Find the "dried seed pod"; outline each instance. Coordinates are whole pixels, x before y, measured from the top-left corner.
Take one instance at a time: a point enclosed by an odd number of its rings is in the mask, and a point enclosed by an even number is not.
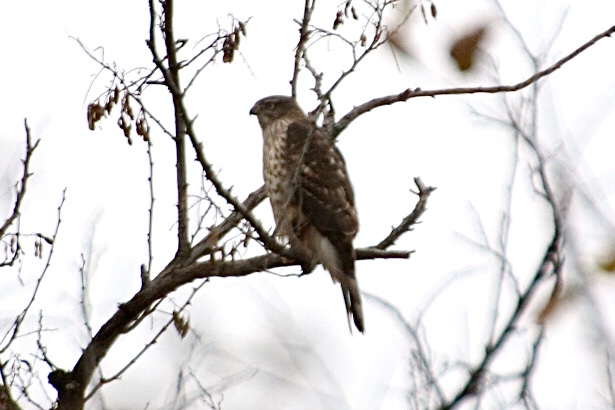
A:
[[[351,9],[351,11],[353,19],[358,20],[359,16],[358,18],[358,12],[357,14],[355,7],[354,9],[354,5]]]
[[[243,36],[247,37],[247,32],[246,27],[244,22],[238,21],[239,28]]]
[[[344,14],[347,18],[349,14],[348,12],[352,5],[352,0],[348,0],[345,5],[344,12]]]
[[[114,105],[114,103],[111,95],[109,95],[105,104],[104,109],[107,114],[111,114],[110,113]]]
[[[91,107],[91,103],[89,106],[88,104],[87,115],[88,127],[90,130],[94,130],[95,128],[95,123],[93,120]]]
[[[145,142],[149,142],[149,126],[147,122],[145,117],[141,114],[140,115],[140,119],[139,117],[136,123],[136,131],[138,135],[142,137]]]
[[[343,13],[340,11],[338,11],[336,15],[336,18],[333,24],[333,30],[336,30],[342,23],[343,25]]]
[[[105,114],[105,109],[97,102],[93,102],[88,105],[87,110],[87,115],[88,125],[90,130],[94,130],[96,124]]]
[[[227,36],[224,41],[222,49],[223,53],[223,62],[225,63],[229,63],[233,61],[235,48],[234,43],[230,36]]]
[[[173,311],[172,316],[173,324],[181,338],[184,338],[187,334],[190,329],[190,327],[189,320],[181,317],[179,312],[175,311]]]
[[[360,37],[360,43],[362,47],[365,47],[367,38],[366,37],[365,33],[362,33]]]
[[[240,42],[240,34],[238,30],[235,30],[233,34],[233,42],[235,50],[238,50]]]
[[[223,51],[223,62],[226,63],[230,63],[233,61],[234,57],[234,49],[230,48]]]
[[[126,90],[122,103],[122,111],[126,113],[130,118],[133,121],[135,117],[132,109],[130,105],[130,100],[128,92]]]
[[[116,84],[116,86],[113,93],[113,100],[114,104],[118,104],[120,96],[120,91],[118,86]]]
[[[35,249],[34,254],[35,252],[35,257],[42,258],[43,254],[43,247],[42,242],[39,237],[35,241],[34,245]]]
[[[432,17],[435,19],[437,16],[437,10],[436,6],[432,1],[430,8]]]
[[[126,119],[122,114],[118,120],[118,125],[122,130],[124,135],[127,139],[129,145],[132,145],[132,140],[130,137],[131,129],[132,125],[130,121]]]

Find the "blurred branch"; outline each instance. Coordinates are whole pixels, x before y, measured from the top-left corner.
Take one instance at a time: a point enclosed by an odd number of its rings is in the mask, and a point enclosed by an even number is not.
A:
[[[43,270],[37,280],[31,295],[25,307],[17,316],[5,334],[0,339],[0,344],[5,343],[5,345],[0,347],[0,354],[4,354],[19,335],[20,328],[35,300],[41,287],[42,281],[49,269],[55,248],[55,242],[61,223],[61,216],[62,210],[66,197],[66,190],[64,190],[60,204],[58,207],[58,215],[55,230],[52,236],[51,246]]]
[[[347,128],[352,122],[360,116],[376,108],[393,104],[399,102],[404,102],[412,98],[421,97],[435,97],[441,95],[459,95],[481,93],[494,93],[515,92],[535,83],[542,78],[548,76],[589,48],[596,44],[599,40],[611,36],[615,31],[615,26],[613,26],[603,32],[598,34],[569,54],[559,60],[547,68],[536,73],[525,80],[512,85],[505,85],[485,87],[466,87],[439,89],[434,90],[408,89],[398,94],[375,98],[365,103],[358,105],[337,121],[330,131],[331,134],[334,138]]]
[[[488,371],[489,366],[510,336],[517,330],[518,324],[530,301],[537,291],[541,282],[552,276],[559,277],[563,262],[561,258],[560,251],[561,239],[559,227],[554,227],[554,231],[552,239],[532,280],[523,293],[519,297],[515,305],[514,310],[500,334],[494,341],[485,347],[485,352],[482,360],[469,371],[469,377],[467,382],[461,390],[447,403],[439,407],[442,409],[452,409],[466,398],[474,395],[480,390],[482,381]],[[553,291],[558,288],[555,285]]]
[[[17,388],[26,399],[34,406],[43,409],[40,405],[33,401],[28,391],[31,381],[26,377],[22,377],[22,373],[24,366],[26,373],[33,377],[35,373],[28,360],[22,359],[16,354],[12,353],[11,347],[18,338],[32,333],[22,331],[22,327],[41,289],[42,282],[51,265],[51,260],[54,254],[56,239],[61,223],[61,216],[62,210],[65,200],[65,194],[66,190],[64,190],[60,204],[58,207],[58,215],[55,229],[53,235],[46,240],[51,246],[49,251],[42,271],[38,277],[31,294],[24,307],[0,339],[0,355],[4,355],[8,352],[10,356],[7,361],[0,357],[0,376],[2,380],[0,387],[0,408],[5,409],[20,409],[13,400],[10,391],[11,387]],[[19,364],[10,370],[13,381],[17,380],[18,384],[11,386],[13,383],[7,383],[8,381],[5,365],[12,360]],[[41,349],[40,336],[41,328],[35,333],[39,335],[38,345]],[[42,248],[39,248],[38,255],[42,258]],[[39,319],[39,324],[42,320],[42,313]]]
[[[605,362],[607,381],[606,379],[609,396],[609,402],[614,409],[615,407],[615,379],[612,368],[615,363],[614,362],[609,350],[605,350]]]
[[[416,390],[429,393],[433,389],[439,404],[444,402],[444,395],[436,377],[430,360],[420,337],[417,331],[404,317],[399,309],[384,299],[376,295],[364,292],[361,292],[365,297],[378,305],[387,311],[404,330],[405,333],[412,342],[414,346],[412,358],[418,362],[417,368],[424,380],[424,385],[418,386]]]
[[[4,363],[0,361],[0,409],[5,410],[19,410],[20,408],[13,398],[10,391],[10,384],[6,376],[4,368]]]
[[[531,386],[532,374],[536,368],[539,349],[544,339],[544,329],[541,329],[532,346],[531,355],[526,365],[522,375],[521,374],[522,386],[519,395],[520,400],[523,401],[528,409],[537,409],[538,407],[533,396]]]
[[[451,409],[469,397],[479,395],[489,374],[489,367],[495,358],[503,349],[507,339],[519,329],[523,314],[543,282],[555,277],[550,293],[551,302],[559,296],[562,285],[561,273],[564,259],[562,249],[564,225],[563,209],[565,205],[560,205],[546,168],[547,162],[538,145],[538,131],[536,117],[539,88],[534,80],[526,85],[533,85],[530,97],[526,99],[529,119],[524,123],[507,103],[508,124],[512,129],[515,138],[525,143],[536,160],[535,170],[540,186],[535,188],[535,192],[545,200],[549,209],[553,231],[548,245],[545,250],[541,261],[530,282],[523,292],[517,287],[517,301],[502,330],[497,334],[493,331],[496,323],[492,324],[491,336],[482,359],[478,364],[470,368],[467,382],[449,402],[443,405],[440,409]],[[532,354],[523,373],[518,376],[522,384],[519,398],[529,404],[532,400],[529,386],[531,373],[536,365],[539,344],[543,336],[542,325],[538,323],[540,330],[533,343]],[[536,74],[536,79],[540,73],[552,72],[604,36],[608,31],[596,37],[548,69]],[[536,59],[525,46],[527,57],[536,64]],[[508,228],[504,223],[502,236]],[[508,189],[512,193],[512,179]],[[508,210],[512,199],[508,198]],[[615,26],[609,30],[615,32]],[[500,268],[504,269],[503,262]]]
[[[13,209],[11,213],[0,227],[0,239],[4,238],[8,229],[19,215],[20,208],[26,193],[27,183],[31,175],[30,170],[30,163],[35,150],[38,146],[40,140],[37,140],[33,145],[30,130],[26,119],[24,119],[24,125],[26,136],[26,150],[24,159],[22,160],[23,166],[23,173],[20,181],[16,186],[16,197],[13,205]],[[11,266],[17,258],[20,250],[17,248],[8,262],[6,261],[0,262],[0,267],[7,266]]]
[[[175,325],[177,328],[177,316],[184,312],[189,305],[196,294],[208,281],[204,281],[193,289],[192,292],[187,299],[179,309],[173,312],[172,317],[165,323],[148,343],[124,366],[112,376],[107,378],[102,378],[85,397],[85,401],[89,400],[102,386],[120,378],[130,367],[132,367],[143,354],[158,342],[159,338],[164,334],[171,325]],[[187,331],[190,325],[186,322],[182,331]],[[180,333],[182,339],[185,335],[185,333]]]

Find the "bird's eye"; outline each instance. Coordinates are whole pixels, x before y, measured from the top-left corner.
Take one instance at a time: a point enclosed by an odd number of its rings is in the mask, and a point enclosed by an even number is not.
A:
[[[275,108],[275,103],[271,102],[270,101],[267,105],[267,108],[271,110]]]

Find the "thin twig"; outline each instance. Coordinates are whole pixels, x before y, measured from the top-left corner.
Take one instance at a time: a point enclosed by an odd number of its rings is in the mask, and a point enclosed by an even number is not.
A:
[[[22,176],[17,188],[17,193],[11,214],[7,218],[4,223],[0,228],[0,238],[4,237],[7,230],[18,216],[20,208],[26,193],[27,184],[28,180],[32,174],[30,172],[30,163],[34,152],[41,140],[37,140],[33,145],[32,142],[30,130],[26,119],[24,119],[24,124],[26,136],[26,151],[23,163],[23,171]]]
[[[143,356],[151,347],[157,343],[159,339],[175,321],[173,317],[167,321],[154,336],[131,360],[112,376],[107,378],[101,379],[97,384],[85,397],[85,401],[89,400],[102,386],[113,381],[121,378],[121,376],[137,362],[139,358]],[[192,292],[188,298],[184,303],[175,313],[180,314],[188,307],[196,294],[208,281],[204,281],[192,290]]]
[[[148,279],[152,268],[153,258],[153,238],[154,212],[155,197],[154,192],[154,184],[153,180],[154,172],[154,167],[151,142],[148,139],[147,144],[147,152],[149,168],[148,184],[150,201],[150,205],[148,211],[148,230],[147,234],[148,254],[148,260],[145,274]]]
[[[412,327],[410,323],[405,319],[399,309],[384,299],[376,295],[364,292],[362,292],[366,299],[374,302],[386,310],[403,328],[405,333],[412,341],[415,347],[413,357],[417,357],[419,361],[428,385],[429,386],[421,386],[422,389],[429,387],[433,387],[439,403],[443,403],[445,399],[443,393],[435,375],[434,375],[432,366],[428,358],[428,355],[416,329]]]
[[[55,230],[52,236],[53,242],[48,253],[43,270],[37,280],[31,295],[25,307],[16,317],[8,331],[0,341],[1,342],[7,341],[4,347],[0,348],[0,354],[5,353],[9,348],[15,339],[18,337],[21,326],[34,302],[41,288],[41,284],[49,269],[55,248],[55,243],[61,223],[61,216],[62,210],[66,197],[66,189],[64,189],[61,201],[58,207],[58,215]]]
[[[309,25],[310,27],[311,16],[315,6],[315,0],[305,0],[304,5],[304,10],[299,32],[300,32],[299,40],[295,51],[293,75],[291,82],[291,94],[295,99],[297,96],[297,86],[300,69],[300,64],[310,36]]]
[[[400,238],[405,233],[409,231],[413,225],[417,223],[419,219],[425,212],[428,199],[431,193],[437,188],[425,186],[419,177],[415,177],[414,181],[418,189],[417,193],[419,200],[412,212],[404,218],[399,225],[392,229],[388,236],[374,247],[378,249],[386,249],[394,244],[396,240]]]

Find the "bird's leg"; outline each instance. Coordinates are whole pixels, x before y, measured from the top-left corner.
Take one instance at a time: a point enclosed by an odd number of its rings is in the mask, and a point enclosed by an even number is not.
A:
[[[302,271],[300,275],[298,276],[301,276],[309,274],[313,271],[316,265],[316,263],[312,262],[302,262],[300,263]]]
[[[309,274],[313,271],[317,264],[317,261],[310,255],[312,255],[309,249],[306,248],[301,241],[290,238],[290,248],[293,254],[294,259],[300,264],[302,271],[299,276],[301,276]]]

